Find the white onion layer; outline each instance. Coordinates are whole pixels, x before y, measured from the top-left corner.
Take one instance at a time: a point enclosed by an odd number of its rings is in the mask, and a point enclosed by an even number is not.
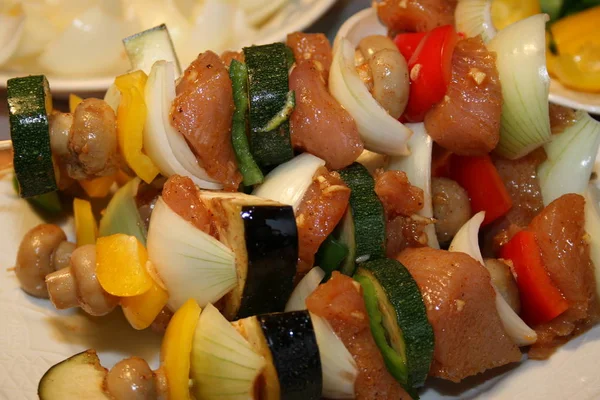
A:
[[[266,360],[254,351],[248,342],[226,319],[212,304],[208,304],[201,313],[194,335],[191,357],[190,370],[190,376],[193,386],[192,391],[197,399],[210,400],[217,400],[226,399],[233,400],[252,399],[255,390],[256,382],[266,364]]]
[[[300,204],[308,187],[312,184],[315,175],[319,168],[325,166],[325,161],[309,153],[302,153],[291,160],[278,166],[268,174],[262,184],[256,187],[252,194],[256,196],[276,201],[284,204],[291,205],[296,211]]]
[[[509,337],[519,346],[526,346],[535,343],[537,339],[537,335],[515,312],[506,301],[496,288],[492,281],[491,286],[494,287],[496,308],[505,330]],[[454,252],[461,252],[467,254],[480,263],[484,267],[484,262],[479,248],[478,235],[481,224],[485,216],[485,212],[481,211],[475,215],[461,227],[450,244],[449,251]]]
[[[201,307],[217,301],[232,289],[237,283],[237,276],[234,253],[223,244],[213,237],[195,227],[176,213],[159,197],[151,216],[147,240],[148,257],[155,267],[169,294],[168,306],[175,311],[190,298],[195,299]]]
[[[473,37],[480,35],[485,43],[489,42],[497,33],[493,23],[491,14],[492,0],[459,0],[455,12],[455,23],[457,31],[463,33],[468,37]]]
[[[550,129],[548,99],[550,81],[546,67],[546,51],[545,24],[548,19],[547,14],[538,14],[517,22],[503,29],[488,43],[488,49],[495,52],[497,57],[496,64],[501,82],[503,99],[500,139],[495,151],[508,159],[517,159],[527,154],[547,142],[551,135]]]
[[[354,119],[366,149],[379,153],[398,156],[409,154],[407,143],[412,134],[411,130],[388,114],[386,110],[375,100],[357,73],[354,62],[355,49],[352,43],[342,36],[337,41],[334,51],[334,55],[329,77],[329,90],[332,95],[348,112]]]
[[[575,193],[582,194],[586,191],[600,143],[600,122],[593,119],[590,115],[583,111],[576,112],[577,120],[573,125],[567,128],[560,134],[552,136],[552,140],[544,146],[548,158],[538,166],[538,175],[544,204],[547,205],[564,194],[569,193]]]
[[[329,399],[350,399],[355,398],[355,383],[358,373],[358,369],[355,361],[350,353],[325,319],[311,313],[310,315],[319,349],[323,379],[323,397]]]
[[[199,187],[206,189],[221,189],[222,185],[210,178],[204,169],[199,166],[196,158],[183,137],[170,123],[170,108],[175,96],[175,67],[172,62],[158,61],[152,67],[145,89],[145,101],[148,109],[154,111],[147,114],[144,130],[144,149],[165,177],[176,174],[190,177]]]
[[[303,278],[294,289],[286,305],[285,310],[286,312],[291,311],[299,311],[307,309],[305,302],[307,297],[314,292],[325,276],[325,272],[319,267],[313,267]]]
[[[388,170],[397,170],[405,172],[411,184],[422,189],[424,193],[424,204],[418,215],[428,218],[433,218],[433,210],[431,188],[431,165],[433,141],[426,132],[425,127],[423,123],[406,124],[406,126],[414,132],[408,143],[411,155],[403,157],[391,157],[388,166]],[[424,230],[428,238],[428,246],[433,248],[440,249],[438,242],[434,224],[427,224]]]

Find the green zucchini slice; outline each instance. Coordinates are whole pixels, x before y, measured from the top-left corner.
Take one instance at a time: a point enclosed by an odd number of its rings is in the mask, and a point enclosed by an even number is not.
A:
[[[255,348],[255,351],[264,356],[270,366],[265,369],[265,395],[260,397],[268,400],[275,399],[298,400],[317,400],[321,398],[323,387],[323,376],[319,350],[315,333],[309,312],[305,310],[282,313],[267,314],[247,318],[236,323],[239,330]]]
[[[354,251],[354,258],[346,261],[342,268],[342,272],[350,276],[354,273],[355,265],[366,261],[380,259],[385,257],[385,243],[386,239],[385,226],[385,216],[383,207],[374,189],[374,179],[363,165],[357,162],[339,171],[341,178],[351,190],[349,202],[349,209],[352,215],[344,218],[340,235],[342,241],[350,250],[350,256]]]
[[[248,72],[250,139],[252,153],[259,166],[264,170],[269,170],[276,166],[293,158],[293,149],[291,143],[288,118],[293,108],[293,94],[289,95],[288,66],[288,54],[284,43],[276,43],[267,45],[247,47],[243,49]]]
[[[235,107],[232,124],[232,145],[238,162],[238,166],[243,177],[243,182],[245,186],[251,186],[261,183],[264,179],[262,172],[256,163],[251,153],[247,135],[248,92],[248,74],[246,65],[236,60],[232,60],[229,68],[229,72],[232,84]]]
[[[123,39],[123,43],[128,57],[134,70],[143,70],[148,76],[154,63],[161,60],[169,62],[173,62],[176,68],[176,78],[182,75],[182,70],[169,32],[165,24],[162,24],[152,28],[138,33]]]
[[[41,400],[78,400],[82,399],[99,400],[108,400],[111,398],[103,390],[105,378],[107,374],[107,370],[100,365],[99,358],[94,350],[88,350],[71,357],[55,365],[48,370],[41,379],[38,388],[38,395]]]
[[[242,318],[263,313],[283,311],[293,289],[293,281],[296,273],[298,253],[298,240],[296,223],[292,207],[269,200],[240,193],[232,193],[201,191],[201,198],[215,216],[220,240],[235,252],[238,283],[234,289],[224,297],[224,305],[223,314],[230,320]]]
[[[426,308],[419,288],[407,269],[398,261],[391,259],[383,259],[362,263],[353,278],[362,285],[365,302],[369,315],[372,334],[383,356],[388,370],[396,380],[400,383],[409,391],[424,384],[433,358],[434,342],[433,330],[427,318]]]
[[[50,140],[48,116],[52,110],[52,101],[48,82],[45,76],[39,75],[10,79],[7,83],[7,98],[8,102],[10,130],[14,153],[13,165],[19,185],[21,197],[26,198],[40,195],[57,190]]]

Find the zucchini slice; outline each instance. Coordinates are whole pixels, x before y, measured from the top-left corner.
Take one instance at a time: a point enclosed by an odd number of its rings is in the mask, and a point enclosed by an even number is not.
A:
[[[134,70],[142,70],[149,76],[152,67],[155,62],[162,60],[175,63],[176,71],[175,79],[182,75],[182,71],[171,37],[165,24],[162,24],[152,28],[138,33],[123,39],[126,52]]]
[[[264,373],[265,382],[264,395],[259,398],[270,399],[302,400],[321,399],[323,384],[323,377],[319,350],[314,328],[308,311],[295,311],[293,312],[267,314],[251,317],[238,321],[234,324],[238,330],[267,361],[267,366]]]
[[[224,298],[224,315],[230,320],[241,318],[262,313],[283,311],[293,289],[293,282],[296,272],[298,253],[298,240],[296,223],[292,207],[269,200],[240,193],[232,193],[201,191],[200,196],[215,217],[220,240],[235,253],[238,278],[237,286]]]
[[[75,355],[51,367],[42,377],[38,386],[38,395],[41,400],[78,400],[82,399],[97,400],[110,400],[111,398],[103,391],[105,378],[108,371],[100,365],[98,356],[94,350],[88,350]]]
[[[250,344],[219,312],[214,306],[208,304],[201,314],[195,332],[191,356],[191,377],[193,384],[192,391],[198,399],[208,400],[233,399],[254,399],[259,379],[266,365],[265,358],[255,352]]]
[[[50,143],[48,114],[52,111],[52,102],[49,85],[45,76],[39,75],[9,79],[7,83],[7,95],[11,138],[13,146],[14,156],[13,162],[20,189],[20,195],[24,198],[40,195],[57,190],[57,186]]]
[[[388,370],[396,380],[400,383],[409,391],[424,384],[433,358],[434,342],[433,330],[428,320],[425,305],[420,291],[416,283],[406,268],[398,261],[391,259],[382,259],[364,263],[360,265],[354,277],[362,286],[366,307],[369,314],[371,329],[374,338],[384,358]]]
[[[233,115],[232,128],[232,143],[240,171],[243,177],[243,182],[245,186],[250,186],[261,183],[264,179],[262,172],[256,163],[251,153],[247,135],[248,94],[248,73],[246,65],[236,60],[232,60],[229,68],[230,78],[232,82],[235,110]]]
[[[385,257],[385,244],[386,238],[384,209],[374,189],[374,179],[363,165],[355,162],[351,165],[339,171],[341,177],[351,190],[349,202],[349,209],[352,214],[344,217],[339,235],[342,241],[349,249],[349,256],[355,256],[352,258],[348,257],[342,267],[342,272],[350,276],[354,273],[355,265],[366,261],[380,259]]]
[[[280,164],[289,160],[293,157],[293,149],[291,143],[288,118],[293,108],[293,94],[289,95],[288,66],[288,54],[284,43],[275,43],[267,45],[247,47],[243,49],[248,72],[250,137],[251,149],[255,160],[263,170],[268,170]]]

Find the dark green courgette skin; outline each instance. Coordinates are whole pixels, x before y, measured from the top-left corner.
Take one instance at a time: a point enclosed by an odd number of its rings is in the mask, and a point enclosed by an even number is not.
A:
[[[351,190],[349,202],[354,224],[354,230],[356,246],[355,259],[375,260],[380,259],[385,257],[385,243],[386,239],[385,226],[385,216],[383,206],[374,190],[374,180],[365,167],[361,164],[356,162],[351,165],[339,171],[341,177],[346,184]],[[352,275],[352,271],[347,271],[348,275]]]
[[[250,104],[249,114],[250,128],[250,138],[251,150],[255,160],[262,169],[266,171],[293,158],[293,151],[291,143],[288,120],[284,122],[272,131],[262,132],[261,129],[279,113],[286,103],[289,88],[288,73],[288,59],[286,47],[282,42],[267,45],[247,47],[243,49],[248,70],[248,84]]]
[[[251,153],[247,135],[248,87],[248,73],[245,65],[237,60],[232,60],[229,71],[232,84],[235,107],[232,124],[232,144],[238,162],[238,166],[243,177],[243,182],[245,186],[249,186],[261,183],[264,177],[260,169],[256,163]]]
[[[7,95],[12,144],[14,152],[13,165],[19,184],[21,197],[27,198],[58,190],[55,177],[50,143],[48,111],[46,107],[46,99],[50,96],[48,82],[43,75],[9,79],[7,83]]]
[[[241,217],[244,223],[244,230],[248,260],[247,277],[238,312],[236,318],[243,318],[261,313],[276,312],[283,311],[288,300],[293,290],[293,283],[296,272],[298,255],[298,234],[292,206],[242,206]]]
[[[308,311],[295,311],[291,312],[262,315],[257,316],[258,320],[271,353],[274,365],[278,375],[281,393],[281,399],[290,400],[317,400],[321,398],[322,390],[322,371],[319,351],[312,322]]]
[[[427,311],[419,288],[409,271],[398,260],[388,259],[383,259],[362,263],[356,275],[361,275],[361,269],[368,271],[377,281],[383,289],[395,312],[398,325],[402,333],[406,351],[407,383],[407,389],[422,386],[425,382],[433,359],[434,343],[434,335],[432,327],[427,317]]]

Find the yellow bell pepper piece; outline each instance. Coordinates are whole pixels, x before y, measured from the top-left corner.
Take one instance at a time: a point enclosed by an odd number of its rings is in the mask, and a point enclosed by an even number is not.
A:
[[[139,296],[125,297],[121,299],[121,307],[126,318],[134,329],[141,330],[149,327],[167,303],[169,298],[168,293],[161,283],[153,279],[151,289]],[[152,268],[150,261],[146,263],[147,269]]]
[[[159,174],[159,170],[149,157],[143,153],[143,132],[147,111],[143,95],[147,77],[144,72],[139,70],[117,77],[114,82],[121,93],[121,100],[118,108],[117,117],[117,132],[118,142],[121,153],[129,166],[143,181],[150,183]]]
[[[133,177],[130,176],[126,173],[121,170],[120,170],[116,173],[115,178],[118,186],[121,187],[128,183]]]
[[[76,239],[77,246],[82,246],[88,244],[95,244],[98,233],[98,226],[92,211],[91,202],[81,199],[75,198],[73,202],[74,220],[75,223]]]
[[[495,27],[500,30],[513,23],[533,15],[539,14],[541,11],[540,5],[538,0],[493,0],[491,8],[492,21]]]
[[[103,198],[107,196],[110,192],[111,187],[115,181],[115,176],[105,176],[88,180],[84,180],[78,181],[88,196],[92,198]]]
[[[83,100],[82,98],[76,95],[71,93],[70,95],[69,93],[69,107],[70,113],[74,113],[76,108]]]
[[[575,90],[589,92],[600,92],[600,46],[595,47],[586,47],[582,52],[575,55],[565,54],[548,56],[547,61],[548,71],[560,81],[565,86]]]
[[[146,249],[134,236],[130,236],[123,234],[114,234],[114,235],[98,238],[96,244],[96,258],[97,256],[96,274],[98,281],[105,291],[115,296],[124,297],[138,296],[150,290],[153,284],[153,280],[146,268],[148,257]]]
[[[202,310],[194,299],[190,299],[177,310],[170,321],[164,336],[161,347],[161,368],[164,372],[166,376],[168,385],[168,400],[191,400],[189,388],[190,358],[195,330]]]
[[[600,45],[600,5],[599,6],[568,16],[559,20],[551,25],[550,29],[559,54],[575,54],[581,51],[581,47],[593,45]]]

